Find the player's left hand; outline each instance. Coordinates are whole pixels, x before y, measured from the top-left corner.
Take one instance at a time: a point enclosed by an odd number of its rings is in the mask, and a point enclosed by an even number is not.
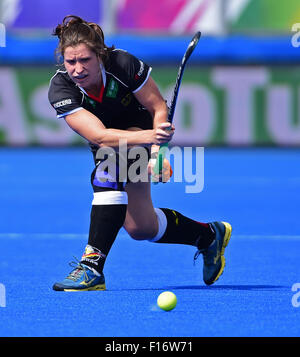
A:
[[[164,157],[162,172],[159,174],[155,174],[154,171],[155,164],[157,159],[153,158],[155,159],[151,158],[148,164],[148,171],[150,175],[151,173],[151,178],[152,182],[160,182],[165,183],[169,181],[173,174],[173,171],[169,161],[165,158]]]

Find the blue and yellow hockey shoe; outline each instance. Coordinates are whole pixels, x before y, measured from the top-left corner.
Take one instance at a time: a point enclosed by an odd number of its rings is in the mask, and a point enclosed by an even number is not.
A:
[[[213,242],[208,248],[197,251],[194,257],[194,261],[198,258],[199,254],[203,254],[203,279],[206,285],[210,285],[217,281],[223,272],[225,265],[225,259],[224,255],[225,249],[229,242],[231,236],[232,228],[230,224],[226,222],[214,222],[210,224],[216,234],[215,240]]]
[[[104,290],[106,289],[105,284],[105,279],[103,274],[98,275],[94,272],[87,266],[79,262],[78,262],[76,266],[64,280],[60,282],[55,283],[53,286],[53,290],[60,291],[87,291]]]

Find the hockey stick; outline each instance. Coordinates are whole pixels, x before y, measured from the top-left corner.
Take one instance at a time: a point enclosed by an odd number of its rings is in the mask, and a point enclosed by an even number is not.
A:
[[[179,68],[175,85],[173,95],[170,106],[167,121],[172,124],[175,111],[176,104],[180,86],[185,66],[188,60],[196,47],[201,35],[201,32],[197,32],[189,44],[185,53],[183,57]],[[159,150],[157,159],[153,170],[155,175],[159,175],[162,171],[163,166],[163,162],[168,145],[168,143],[161,145]],[[159,182],[154,181],[155,184]]]

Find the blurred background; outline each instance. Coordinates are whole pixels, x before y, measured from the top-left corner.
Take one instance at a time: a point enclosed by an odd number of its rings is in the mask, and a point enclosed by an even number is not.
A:
[[[63,0],[0,0],[0,144],[9,146],[28,145],[76,145],[84,143],[66,125],[64,121],[56,119],[55,113],[48,103],[47,94],[49,82],[57,67],[54,54],[58,42],[51,34],[56,25],[61,22],[65,15],[74,14],[99,24],[104,28],[106,44],[127,50],[143,60],[153,67],[152,75],[166,99],[170,98],[181,58],[193,34],[200,29],[202,37],[186,69],[178,101],[175,118],[176,134],[173,141],[173,145],[222,146],[298,146],[300,142],[300,110],[299,106],[300,92],[300,0],[183,0]]]

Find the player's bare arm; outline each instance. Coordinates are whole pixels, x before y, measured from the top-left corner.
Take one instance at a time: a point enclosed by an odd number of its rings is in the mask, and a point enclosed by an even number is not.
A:
[[[167,131],[164,129],[170,125],[167,123],[158,124],[157,128],[148,130],[135,131],[114,129],[107,129],[98,118],[86,109],[81,109],[81,110],[66,116],[65,119],[68,125],[77,133],[83,137],[88,141],[100,147],[105,147],[107,146],[117,148],[121,139],[127,141],[127,146],[130,147],[137,145],[147,146],[148,145],[160,145],[170,141],[173,135],[173,131]]]
[[[156,128],[163,129],[166,133],[172,137],[174,133],[175,127],[167,122],[168,112],[168,108],[165,101],[160,92],[154,80],[150,76],[149,78],[143,87],[139,91],[135,93],[135,96],[140,103],[150,112],[153,118],[153,127]],[[159,148],[159,145],[152,145],[151,152],[158,152]]]

